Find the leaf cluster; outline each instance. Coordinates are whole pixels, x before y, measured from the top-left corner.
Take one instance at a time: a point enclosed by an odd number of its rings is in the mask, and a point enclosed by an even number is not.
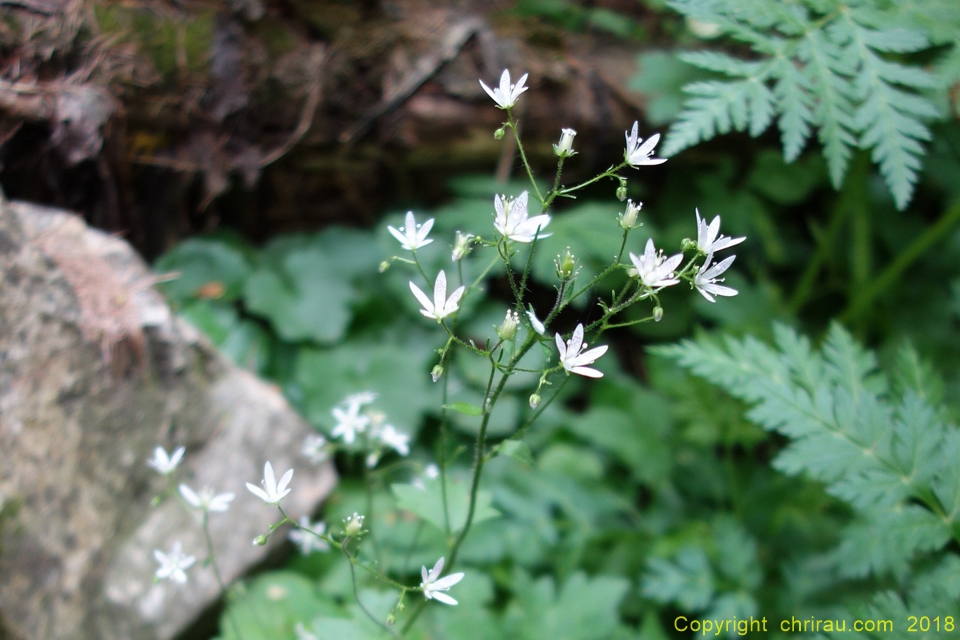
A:
[[[786,162],[797,159],[815,130],[834,186],[840,188],[855,149],[869,149],[899,209],[905,208],[911,200],[925,153],[924,145],[933,139],[928,123],[945,116],[949,88],[960,76],[960,6],[950,0],[923,0],[889,3],[876,0],[796,0],[789,2],[725,0],[673,0],[668,4],[702,29],[716,31],[749,48],[749,57],[711,50],[689,51],[679,56],[684,62],[717,75],[685,84],[684,91],[689,95],[661,150],[666,157],[731,130],[746,131],[756,138],[776,121]],[[936,48],[939,63],[931,70],[923,64],[930,56],[916,56]]]
[[[878,370],[875,354],[860,348],[846,331],[834,324],[821,349],[814,349],[808,340],[782,325],[775,328],[773,347],[754,338],[686,341],[674,346],[658,348],[658,353],[674,360],[750,406],[746,417],[766,430],[784,435],[789,441],[773,460],[773,466],[786,474],[814,479],[853,510],[854,516],[842,529],[836,545],[824,558],[833,583],[854,579],[895,580],[919,608],[933,606],[945,597],[946,585],[931,580],[930,575],[954,567],[958,559],[947,546],[960,538],[960,476],[956,462],[960,449],[960,430],[945,421],[940,409],[931,400],[928,370],[916,364],[920,360],[907,348],[898,359],[898,373],[894,380]],[[681,586],[704,568],[703,562],[658,566],[655,575]],[[879,594],[876,601],[888,610],[895,597]],[[689,586],[676,597],[692,592]]]

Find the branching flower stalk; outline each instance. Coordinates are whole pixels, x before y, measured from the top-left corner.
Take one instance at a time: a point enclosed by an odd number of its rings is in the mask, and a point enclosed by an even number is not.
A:
[[[374,484],[381,482],[385,469],[374,469],[389,450],[404,457],[409,453],[408,436],[388,423],[385,415],[368,407],[377,394],[365,391],[349,396],[330,412],[336,423],[326,437],[314,436],[304,443],[304,454],[315,465],[337,451],[361,457],[366,487],[366,515],[355,513],[344,521],[341,534],[305,517],[298,521],[288,516],[279,502],[291,491],[292,468],[277,481],[269,461],[265,464],[262,485],[246,484],[250,492],[277,509],[282,517],[253,541],[262,546],[280,528],[290,524],[304,553],[334,548],[349,562],[353,593],[363,613],[393,637],[400,638],[413,626],[430,599],[451,607],[458,601],[447,593],[465,574],[452,572],[477,516],[479,489],[486,463],[501,450],[488,445],[491,416],[513,375],[539,374],[539,380],[528,402],[531,412],[509,439],[517,442],[559,396],[572,375],[598,379],[604,372],[593,366],[609,349],[595,342],[607,329],[660,320],[664,314],[658,292],[685,281],[709,302],[738,293],[721,282],[734,257],[715,257],[716,253],[744,241],[720,235],[720,217],[707,224],[696,211],[697,238],[684,240],[679,253],[668,256],[649,237],[641,252],[630,244],[631,232],[643,225],[637,220],[642,203],[628,202],[616,221],[621,230],[619,246],[611,261],[585,283],[579,282],[580,268],[576,248],[567,247],[555,260],[556,298],[546,315],[539,315],[526,297],[535,264],[534,255],[551,233],[549,207],[559,197],[574,198],[576,192],[602,180],[614,180],[618,200],[626,201],[627,179],[619,172],[665,162],[652,156],[660,135],[640,138],[638,122],[626,133],[623,160],[590,179],[570,187],[561,186],[565,160],[576,155],[573,146],[576,131],[564,129],[554,149],[558,162],[551,189],[542,194],[524,149],[513,107],[526,89],[526,74],[514,85],[505,70],[496,89],[481,85],[508,117],[495,137],[510,130],[540,209],[536,215],[528,215],[528,193],[494,196],[494,236],[457,231],[449,258],[456,264],[456,287],[448,279],[449,267],[432,274],[419,257],[418,250],[432,243],[433,218],[418,223],[412,211],[407,213],[402,226],[388,230],[410,257],[394,256],[380,265],[383,272],[395,261],[415,267],[422,285],[409,281],[410,293],[421,306],[420,314],[448,336],[430,373],[434,382],[442,381],[438,464],[430,478],[439,478],[447,552],[429,569],[422,566],[420,586],[411,586],[391,577],[375,535],[363,526],[374,527]],[[451,521],[448,426],[452,353],[459,348],[485,359],[490,364],[480,407],[465,406],[481,420],[473,448],[466,514],[463,523]],[[457,334],[462,300],[476,294],[496,265],[503,264],[513,298],[494,339],[488,338],[480,345]],[[620,273],[627,281],[606,300],[598,300],[599,317],[579,324],[571,331],[559,331],[553,325],[570,305],[594,291],[605,279]],[[356,568],[401,593],[386,620],[377,619],[360,600]],[[202,511],[209,556],[222,591],[225,587],[213,558],[213,547],[207,524],[207,511],[225,511],[234,494],[197,493],[181,484],[180,492],[186,501]],[[180,581],[191,559],[176,546],[169,556],[157,551],[162,573]],[[493,249],[494,256],[472,283],[464,283],[463,261],[485,249]],[[181,449],[170,455],[158,448],[149,464],[171,482],[171,474],[184,454]],[[424,597],[406,618],[399,632],[393,628],[408,593],[421,593]],[[556,355],[538,368],[519,364],[534,346]],[[616,321],[617,315],[640,302],[651,302],[651,312],[638,319]],[[371,539],[375,563],[360,559],[363,537]],[[422,520],[407,555],[406,563],[422,530]],[[513,262],[524,252],[521,271],[515,272]]]

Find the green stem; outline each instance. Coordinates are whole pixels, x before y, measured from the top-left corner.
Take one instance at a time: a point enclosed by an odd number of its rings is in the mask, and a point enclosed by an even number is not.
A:
[[[862,187],[866,182],[869,165],[869,160],[866,154],[858,154],[852,163],[841,194],[833,208],[826,232],[818,240],[817,249],[808,263],[789,303],[790,314],[796,314],[809,299],[814,290],[817,278],[838,240],[847,219],[858,206],[856,201],[863,200]]]
[[[394,638],[401,638],[397,634],[378,619],[366,608],[359,596],[354,564],[353,562],[350,562],[350,569],[352,585],[356,603],[367,617],[389,635]],[[350,554],[341,546],[341,550],[346,558],[350,561]]]
[[[231,609],[226,601],[226,586],[223,580],[217,564],[214,550],[212,537],[209,530],[208,517],[208,513],[204,510],[202,520],[202,528],[206,543],[209,562],[214,575],[220,590],[221,597],[224,601],[225,611],[235,634],[239,640],[242,640],[243,636]]]
[[[927,229],[917,237],[865,288],[854,298],[840,316],[840,321],[847,322],[859,317],[877,297],[890,287],[897,279],[933,245],[944,237],[960,219],[960,201],[952,207],[932,226]]]
[[[440,450],[438,458],[440,473],[441,488],[445,530],[448,539],[451,535],[451,529],[449,513],[446,471],[447,433],[446,429],[447,415],[448,384],[450,375],[443,375],[442,401],[440,423]]]
[[[508,125],[511,129],[513,133],[521,159],[523,165],[539,201],[542,205],[544,202],[544,198],[540,191],[533,174],[532,169],[526,157],[522,142],[519,135],[518,126],[518,122],[514,120],[511,109],[507,109],[508,119]]]

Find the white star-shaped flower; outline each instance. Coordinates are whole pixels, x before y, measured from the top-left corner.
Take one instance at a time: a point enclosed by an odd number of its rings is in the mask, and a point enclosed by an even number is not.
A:
[[[301,454],[313,464],[317,465],[327,460],[329,456],[329,452],[327,448],[327,439],[318,434],[310,434],[305,438],[301,448]]]
[[[388,225],[388,230],[401,244],[403,248],[413,251],[434,241],[427,238],[435,220],[431,218],[421,225],[417,225],[412,211],[408,211],[405,217],[405,225],[398,229]]]
[[[603,376],[602,372],[584,365],[593,363],[608,350],[608,346],[604,345],[584,352],[588,345],[583,343],[584,329],[583,324],[578,324],[570,340],[565,343],[561,335],[557,333],[555,338],[559,354],[559,360],[566,371],[587,377],[598,378]]]
[[[374,436],[378,439],[386,446],[392,448],[404,457],[409,454],[409,442],[410,436],[395,429],[394,425],[386,424],[376,430]]]
[[[183,555],[181,543],[179,541],[175,541],[172,546],[169,555],[158,549],[153,552],[155,559],[161,564],[156,573],[157,579],[170,579],[181,584],[186,583],[187,579],[185,571],[195,563],[196,559],[193,555]]]
[[[724,273],[732,264],[736,256],[730,256],[718,263],[710,267],[710,264],[713,259],[713,254],[712,252],[707,255],[706,260],[699,270],[694,279],[695,288],[710,302],[715,302],[714,296],[732,297],[738,294],[737,290],[715,283],[724,281],[724,278],[718,278],[718,276]]]
[[[458,303],[465,290],[464,286],[458,287],[447,299],[446,294],[447,284],[445,272],[441,270],[436,279],[434,289],[434,300],[431,302],[427,295],[412,282],[409,282],[410,289],[423,307],[420,311],[424,316],[435,319],[439,321],[458,310]]]
[[[369,423],[369,417],[359,414],[361,404],[353,402],[348,404],[345,410],[339,407],[333,408],[331,413],[338,422],[331,432],[331,436],[335,438],[342,436],[344,442],[351,445],[354,441],[357,433],[362,433]]]
[[[698,249],[705,254],[713,253],[736,245],[744,241],[746,237],[732,238],[719,235],[720,223],[720,216],[716,216],[709,225],[705,221],[700,218],[698,209],[696,209],[696,215],[698,231],[697,244]]]
[[[185,451],[185,447],[180,447],[174,451],[172,455],[168,455],[165,449],[161,446],[157,446],[154,452],[154,456],[146,464],[154,469],[159,473],[163,475],[169,475],[176,468],[183,458]]]
[[[283,497],[290,493],[291,489],[286,488],[292,478],[294,470],[290,469],[283,475],[278,483],[277,483],[271,463],[267,461],[264,467],[264,478],[261,482],[263,489],[247,482],[246,486],[250,492],[262,499],[268,504],[272,504],[277,505]]]
[[[308,516],[302,516],[299,521],[299,528],[295,528],[290,531],[288,535],[289,539],[299,546],[302,555],[309,555],[315,551],[320,551],[324,552],[329,551],[330,547],[328,543],[319,536],[325,534],[326,526],[321,520],[315,523],[311,522]]]
[[[504,196],[495,195],[495,207],[496,213],[494,225],[496,230],[506,238],[523,243],[531,243],[535,237],[542,239],[552,234],[537,233],[548,225],[550,221],[550,216],[545,214],[528,218],[527,206],[528,202],[528,194],[525,190],[515,200]]]
[[[501,76],[499,88],[495,89],[491,89],[480,79],[480,83],[485,92],[496,102],[499,108],[504,109],[513,107],[519,97],[528,87],[523,86],[529,74],[524,74],[514,86],[510,82],[510,75],[509,70],[504,70]]]
[[[235,498],[235,494],[231,492],[217,494],[212,489],[204,488],[198,493],[186,484],[179,484],[179,491],[182,497],[193,507],[206,512],[224,512],[228,510],[230,502]]]
[[[420,585],[427,600],[434,599],[445,604],[452,605],[459,604],[456,600],[442,592],[447,591],[454,585],[461,581],[464,576],[462,572],[449,575],[441,579],[438,579],[442,571],[445,559],[441,557],[430,571],[428,571],[424,565],[421,571],[422,581]]]
[[[656,252],[652,238],[647,240],[644,253],[639,257],[630,252],[629,256],[637,271],[637,275],[643,284],[652,289],[656,289],[677,284],[679,280],[674,278],[675,270],[683,260],[683,254],[678,254],[666,259],[662,252]]]
[[[651,158],[655,148],[659,141],[660,137],[659,133],[653,135],[644,142],[638,135],[638,122],[635,121],[631,132],[625,134],[626,141],[625,160],[632,167],[659,165],[667,161],[663,158]]]

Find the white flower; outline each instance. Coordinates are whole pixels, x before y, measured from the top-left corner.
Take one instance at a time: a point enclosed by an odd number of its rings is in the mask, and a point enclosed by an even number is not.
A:
[[[630,230],[638,226],[637,222],[638,216],[642,206],[642,202],[635,204],[629,199],[624,213],[620,214],[619,219],[619,223],[622,228],[626,230]]]
[[[572,150],[573,140],[577,133],[574,129],[564,128],[562,131],[559,143],[553,146],[556,156],[566,158],[577,154]]]
[[[519,316],[515,311],[507,310],[505,318],[501,325],[496,329],[498,336],[504,341],[513,340],[516,336],[519,325]]]
[[[554,335],[559,353],[559,359],[565,370],[571,373],[593,378],[599,378],[603,376],[602,372],[586,366],[593,363],[607,351],[608,346],[604,345],[584,352],[588,345],[583,343],[584,329],[583,324],[578,324],[570,340],[565,343],[559,333]]]
[[[738,244],[744,241],[746,237],[732,238],[719,235],[720,221],[720,217],[716,216],[708,226],[705,220],[701,220],[698,209],[696,209],[696,215],[698,231],[697,244],[698,249],[705,254],[714,253]]]
[[[349,395],[343,400],[342,404],[349,405],[355,404],[359,406],[364,406],[372,403],[376,400],[378,393],[371,391],[363,391]]]
[[[464,573],[455,573],[438,580],[443,568],[445,558],[441,557],[432,569],[428,572],[424,565],[421,571],[422,581],[420,585],[427,600],[434,599],[445,604],[454,605],[459,604],[456,600],[449,596],[440,592],[447,591],[464,578]]]
[[[427,465],[424,469],[424,476],[427,478],[432,480],[438,478],[440,474],[439,467],[435,464],[432,463]]]
[[[465,290],[464,286],[458,287],[447,299],[446,294],[447,285],[445,272],[441,270],[436,278],[434,290],[434,299],[432,303],[427,295],[412,282],[409,282],[410,289],[423,307],[420,311],[424,316],[435,319],[439,321],[458,310],[458,303]]]
[[[639,257],[630,252],[629,256],[637,271],[637,276],[643,284],[652,289],[678,284],[679,280],[674,278],[675,270],[683,260],[683,254],[675,255],[669,258],[665,258],[662,251],[656,252],[652,238],[647,240],[644,253]]]
[[[667,159],[659,158],[650,158],[660,138],[660,134],[654,134],[644,143],[642,139],[638,137],[638,122],[635,121],[631,132],[625,134],[626,140],[625,160],[629,165],[633,167],[657,165],[664,163]]]
[[[169,475],[178,465],[181,461],[185,452],[185,447],[180,447],[174,451],[173,455],[168,455],[165,449],[161,446],[157,446],[154,452],[153,458],[147,461],[147,465],[153,468],[159,473],[163,475]]]
[[[696,288],[708,301],[715,302],[714,296],[721,296],[730,297],[738,294],[737,290],[715,283],[724,281],[724,279],[716,277],[725,272],[733,262],[736,256],[731,256],[712,266],[709,265],[713,259],[713,254],[712,252],[707,255],[706,260],[699,270],[695,277],[694,282]]]
[[[470,233],[464,234],[458,230],[456,233],[454,247],[451,253],[451,259],[455,262],[462,260],[471,251],[471,243],[473,242],[474,234]]]
[[[321,521],[314,523],[311,522],[308,516],[302,516],[299,521],[299,528],[295,528],[290,531],[288,535],[289,539],[299,546],[302,555],[309,555],[315,551],[320,551],[324,552],[329,551],[330,547],[328,543],[319,536],[325,533],[326,525]]]
[[[328,441],[323,436],[316,434],[310,434],[305,438],[301,448],[301,453],[312,464],[320,464],[328,459],[329,455],[326,446]]]
[[[192,506],[206,512],[224,512],[228,510],[230,502],[236,497],[232,492],[217,494],[211,489],[205,488],[198,493],[186,484],[179,484],[179,491],[183,498]]]
[[[417,225],[412,211],[408,211],[405,217],[405,225],[397,229],[392,226],[388,226],[388,230],[401,244],[404,249],[413,251],[434,241],[426,238],[434,223],[433,217],[421,225]]]
[[[346,410],[334,406],[331,413],[338,422],[331,432],[331,436],[335,438],[342,436],[345,443],[349,444],[353,443],[358,432],[363,432],[369,423],[369,418],[359,414],[361,404],[354,402],[347,405]]]
[[[515,200],[504,196],[495,195],[495,206],[496,214],[494,226],[497,231],[506,238],[523,243],[531,243],[536,236],[541,239],[549,236],[549,234],[537,233],[550,223],[550,215],[540,215],[529,218],[527,212],[528,194],[525,190]]]
[[[391,424],[386,424],[376,431],[375,436],[385,445],[392,448],[403,456],[409,455],[409,448],[408,444],[410,436],[404,433],[397,431]]]
[[[504,70],[501,76],[499,88],[491,90],[481,79],[480,84],[485,91],[497,104],[502,109],[506,109],[514,106],[519,97],[528,87],[523,86],[529,74],[524,74],[514,86],[510,82],[510,75],[509,70]]]
[[[531,304],[528,309],[527,314],[533,328],[539,335],[545,335],[545,327],[543,323],[539,321]]]
[[[153,552],[155,559],[160,563],[160,567],[156,572],[157,579],[170,579],[181,584],[186,583],[187,579],[185,571],[195,563],[196,559],[194,556],[184,555],[182,551],[182,547],[180,541],[175,541],[172,546],[169,555],[158,549]]]
[[[277,483],[271,463],[267,461],[264,467],[264,478],[261,483],[264,488],[262,489],[250,483],[246,483],[246,486],[250,492],[262,499],[268,504],[272,504],[277,505],[283,497],[290,493],[291,489],[286,488],[292,478],[294,470],[292,469],[288,470]]]

